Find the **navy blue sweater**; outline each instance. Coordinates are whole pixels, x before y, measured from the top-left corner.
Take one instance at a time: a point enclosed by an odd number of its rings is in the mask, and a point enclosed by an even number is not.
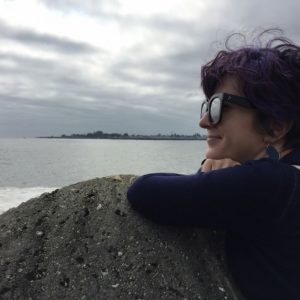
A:
[[[254,300],[300,300],[300,170],[290,165],[300,165],[300,149],[290,153],[277,162],[269,159],[252,160],[238,166],[207,172],[199,172],[193,175],[185,175],[160,173],[144,175],[138,178],[128,190],[128,200],[134,208],[146,217],[154,221],[162,224],[211,228],[226,230],[226,250],[228,267],[236,284],[247,299]]]

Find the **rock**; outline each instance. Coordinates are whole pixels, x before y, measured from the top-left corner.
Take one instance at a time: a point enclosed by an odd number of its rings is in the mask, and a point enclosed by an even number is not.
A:
[[[48,299],[92,299],[153,300],[166,299],[209,300],[238,299],[226,273],[223,251],[223,233],[206,230],[168,227],[155,224],[143,218],[130,208],[126,199],[126,191],[135,176],[125,175],[91,180],[66,187],[30,200],[16,208],[10,210],[0,216],[0,299],[31,299],[35,300]]]

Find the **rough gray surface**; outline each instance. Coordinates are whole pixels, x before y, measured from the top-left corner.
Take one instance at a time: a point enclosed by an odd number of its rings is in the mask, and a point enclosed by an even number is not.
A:
[[[157,225],[144,219],[131,209],[126,200],[126,192],[130,182],[136,177],[127,175],[96,179],[72,185],[28,201],[17,208],[12,209],[0,216],[0,299],[97,299],[148,300],[171,299],[204,300],[238,299],[234,293],[224,269],[223,248],[223,237],[221,233],[196,229],[181,229]]]

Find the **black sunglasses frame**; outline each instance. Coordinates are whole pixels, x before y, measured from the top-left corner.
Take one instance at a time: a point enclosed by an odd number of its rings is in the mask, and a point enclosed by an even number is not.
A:
[[[254,106],[247,98],[230,94],[226,93],[216,93],[208,100],[203,101],[201,105],[201,113],[200,118],[202,119],[204,115],[204,114],[208,112],[209,121],[212,125],[216,125],[221,122],[222,117],[223,105],[227,103],[230,103],[238,105],[247,108],[255,108]],[[220,112],[218,118],[214,121],[211,115],[211,108],[213,100],[215,99],[217,98],[221,101],[220,108]],[[206,109],[207,110],[203,111],[203,108],[206,104]]]

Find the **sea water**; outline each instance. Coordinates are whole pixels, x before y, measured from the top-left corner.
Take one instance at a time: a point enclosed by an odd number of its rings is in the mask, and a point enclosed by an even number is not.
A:
[[[170,141],[162,140],[158,141],[130,140],[74,139],[0,139],[0,213],[29,199],[64,186],[98,177],[120,174],[129,174],[140,175],[155,172],[167,172],[187,174],[195,173],[199,168],[205,153],[206,141],[182,141],[176,140]]]

